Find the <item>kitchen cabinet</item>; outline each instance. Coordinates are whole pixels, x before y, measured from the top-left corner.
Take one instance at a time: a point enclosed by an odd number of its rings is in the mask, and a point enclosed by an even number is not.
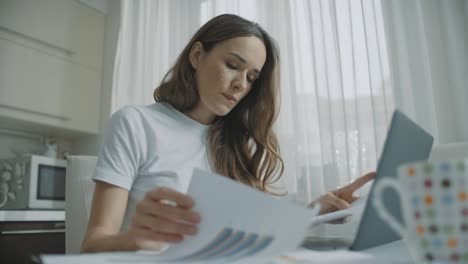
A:
[[[93,135],[99,132],[100,100],[102,73],[102,54],[105,24],[105,15],[75,0],[0,0],[0,124],[25,128],[38,128],[49,131],[58,131],[65,133]]]
[[[10,263],[21,264],[38,263],[33,260],[37,259],[40,254],[65,254],[65,225],[63,221],[46,221],[42,222],[0,222],[0,263]]]
[[[41,254],[65,254],[65,212],[62,210],[0,210],[0,263],[13,263],[17,264],[34,263],[33,258]]]

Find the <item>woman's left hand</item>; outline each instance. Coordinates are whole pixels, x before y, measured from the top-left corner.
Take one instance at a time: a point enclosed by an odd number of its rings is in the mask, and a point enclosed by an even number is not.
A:
[[[344,209],[349,208],[351,203],[352,203],[359,198],[353,194],[353,193],[367,183],[375,178],[376,172],[371,172],[362,176],[351,183],[341,188],[328,192],[307,206],[313,208],[318,201],[320,204],[320,214],[330,213],[335,211]]]

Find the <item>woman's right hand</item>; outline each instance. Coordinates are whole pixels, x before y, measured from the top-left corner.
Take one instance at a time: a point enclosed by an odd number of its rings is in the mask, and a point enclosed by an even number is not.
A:
[[[137,204],[135,213],[132,219],[128,234],[135,243],[137,249],[150,249],[157,250],[167,243],[180,243],[185,235],[195,235],[197,232],[197,225],[200,221],[200,215],[192,210],[194,203],[193,199],[186,195],[169,188],[162,187],[152,190],[146,193],[144,199]]]

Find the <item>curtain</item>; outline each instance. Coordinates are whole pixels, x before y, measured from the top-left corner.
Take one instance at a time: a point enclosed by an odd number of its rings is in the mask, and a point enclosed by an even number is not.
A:
[[[403,110],[435,136],[435,142],[440,144],[464,141],[468,141],[468,120],[466,116],[468,109],[468,30],[468,1],[460,0],[443,1],[435,0],[385,0],[382,4],[387,37],[389,45],[389,53],[396,105]]]
[[[297,202],[307,203],[327,190],[344,185],[366,172],[375,170],[394,104],[389,69],[380,2],[371,0],[357,1],[301,0],[290,1],[278,0],[263,0],[145,1],[122,0],[122,25],[119,39],[113,86],[112,112],[126,104],[145,104],[153,102],[152,92],[191,36],[200,26],[211,18],[222,13],[234,13],[257,22],[269,32],[278,43],[281,55],[281,110],[275,128],[279,137],[281,150],[286,170],[281,182],[290,193],[297,194]]]
[[[154,102],[152,94],[155,87],[157,87],[185,45],[196,30],[199,24],[199,11],[200,1],[196,0],[143,0],[139,1],[121,0],[121,22],[114,66],[111,105],[111,113],[128,104],[145,105]]]

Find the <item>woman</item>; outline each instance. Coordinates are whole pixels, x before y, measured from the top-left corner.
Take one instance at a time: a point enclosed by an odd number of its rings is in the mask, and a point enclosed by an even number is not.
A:
[[[221,15],[210,20],[197,31],[154,93],[155,104],[142,107],[129,106],[118,111],[111,117],[109,129],[102,146],[94,177],[96,185],[87,233],[82,245],[82,251],[87,252],[120,250],[159,249],[168,244],[181,242],[185,236],[197,234],[197,225],[201,220],[200,215],[193,211],[194,201],[186,195],[192,169],[196,167],[216,172],[262,191],[272,193],[271,186],[283,173],[283,165],[276,136],[272,128],[277,115],[279,53],[273,41],[259,25],[234,15]],[[372,173],[362,177],[355,182],[343,188],[326,194],[319,199],[323,213],[346,208],[356,199],[353,195],[354,191],[373,178]]]

